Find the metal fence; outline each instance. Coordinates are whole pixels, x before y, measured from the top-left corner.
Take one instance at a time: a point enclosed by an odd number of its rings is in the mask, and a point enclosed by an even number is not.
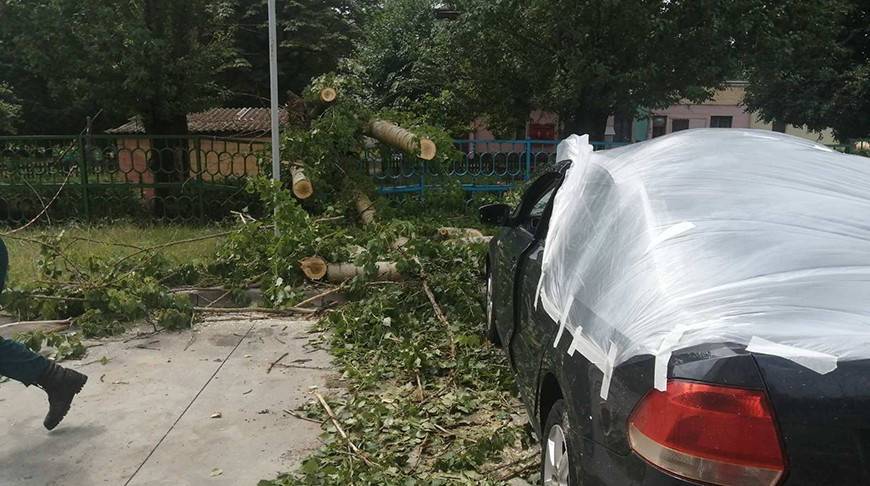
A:
[[[459,184],[467,192],[504,192],[532,178],[542,170],[554,163],[558,141],[550,140],[455,140],[457,152],[446,162],[433,162],[416,159],[412,160],[400,153],[374,151],[365,156],[368,172],[378,184],[380,192],[386,194],[417,193],[424,194],[427,190],[448,184]],[[598,150],[624,145],[619,143],[593,142],[593,146]]]
[[[269,158],[266,139],[239,139],[204,136],[85,135],[81,136],[0,136],[0,225],[19,225],[41,214],[48,221],[88,221],[123,218],[140,221],[185,222],[219,220],[244,209],[255,212],[260,209],[259,200],[244,190],[246,178],[260,173],[262,161]],[[447,186],[460,186],[467,192],[502,192],[533,177],[536,172],[554,161],[557,141],[548,140],[507,140],[477,141],[459,140],[448,162],[428,162],[383,148],[365,151],[362,162],[381,193],[418,195]]]
[[[96,135],[92,136],[40,136],[0,137],[0,224],[16,224],[28,221],[44,211],[46,219],[87,221],[122,218],[169,221],[214,220],[228,216],[231,212],[259,202],[244,191],[245,178],[259,172],[259,162],[265,143],[259,140],[245,140],[191,135],[151,137],[132,135]]]

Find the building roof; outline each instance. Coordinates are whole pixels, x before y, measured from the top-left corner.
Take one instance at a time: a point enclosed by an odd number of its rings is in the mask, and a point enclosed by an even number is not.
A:
[[[259,108],[247,107],[245,108],[215,108],[195,113],[189,113],[187,117],[189,134],[229,134],[250,136],[255,135],[270,135],[270,110],[266,108]],[[126,123],[118,127],[106,130],[106,133],[115,134],[141,134],[145,133],[140,117],[133,117]],[[287,123],[287,110],[279,109],[281,123]]]

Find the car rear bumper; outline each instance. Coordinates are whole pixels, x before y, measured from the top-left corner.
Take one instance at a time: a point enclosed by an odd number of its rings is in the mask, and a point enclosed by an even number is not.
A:
[[[696,486],[698,483],[672,476],[661,471],[635,454],[622,455],[590,440],[586,440],[584,445],[585,451],[581,466],[583,470],[584,485],[589,484],[605,486],[685,486],[689,485]]]

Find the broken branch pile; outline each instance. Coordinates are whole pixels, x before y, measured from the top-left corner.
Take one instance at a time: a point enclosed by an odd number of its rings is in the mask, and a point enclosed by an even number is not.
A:
[[[325,311],[319,326],[328,331],[327,341],[349,389],[347,395],[314,397],[304,414],[319,419],[332,437],[295,473],[270,482],[275,485],[388,484],[499,483],[489,475],[493,464],[510,464],[513,450],[525,450],[531,442],[528,432],[512,415],[523,410],[512,397],[513,376],[501,353],[482,340],[484,321],[479,291],[486,238],[463,213],[446,212],[445,208],[467,207],[463,193],[455,205],[432,197],[406,205],[393,205],[380,198],[361,162],[368,136],[412,156],[435,161],[450,154],[450,137],[434,128],[417,123],[412,116],[377,112],[339,82],[316,83],[292,104],[291,125],[284,133],[283,152],[288,162],[283,186],[263,178],[251,179],[249,190],[258,194],[265,208],[263,219],[240,215],[244,223],[228,233],[213,260],[200,266],[161,264],[159,249],[135,249],[123,258],[85,263],[69,260],[62,250],[54,253],[46,277],[52,285],[34,287],[31,293],[62,298],[39,300],[38,308],[26,293],[11,292],[5,308],[21,310],[22,318],[73,318],[74,324],[101,336],[124,330],[124,324],[136,318],[170,330],[189,326],[200,312],[231,312],[227,308],[195,307],[181,294],[172,294],[170,285],[204,285],[236,288],[258,283],[265,303],[277,313],[311,312],[302,288],[311,281],[337,283],[349,302]]]

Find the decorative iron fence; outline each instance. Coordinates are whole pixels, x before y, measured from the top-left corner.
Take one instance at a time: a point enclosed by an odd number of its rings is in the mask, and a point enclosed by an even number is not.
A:
[[[0,224],[16,225],[27,221],[43,212],[46,219],[86,221],[121,218],[182,222],[221,219],[229,215],[230,211],[257,206],[259,201],[244,191],[245,177],[259,173],[259,162],[265,143],[259,140],[243,140],[192,135],[184,136],[95,135],[91,136],[42,136],[0,137]]]
[[[420,159],[409,160],[404,154],[375,151],[366,155],[365,160],[369,173],[378,184],[380,192],[386,194],[417,193],[423,194],[426,190],[444,184],[459,183],[466,192],[504,192],[532,178],[542,170],[554,163],[558,141],[552,140],[455,140],[458,155],[446,163],[425,161]],[[597,151],[625,144],[620,143],[592,142]]]
[[[139,135],[94,135],[90,136],[30,136],[0,137],[0,225],[20,225],[43,213],[46,220],[69,220],[88,221],[123,218],[146,221],[182,222],[221,220],[231,216],[231,212],[245,210],[256,213],[262,209],[258,199],[244,190],[246,178],[260,173],[261,162],[269,157],[266,139],[238,139],[196,135],[155,137]],[[446,162],[426,161],[382,148],[373,148],[364,152],[362,163],[381,193],[394,196],[407,195],[424,196],[429,191],[447,188],[461,189],[467,194],[504,192],[530,179],[555,162],[557,140],[455,140],[456,150]],[[870,146],[869,142],[832,147],[859,154]],[[593,143],[596,150],[623,145],[618,143]]]

